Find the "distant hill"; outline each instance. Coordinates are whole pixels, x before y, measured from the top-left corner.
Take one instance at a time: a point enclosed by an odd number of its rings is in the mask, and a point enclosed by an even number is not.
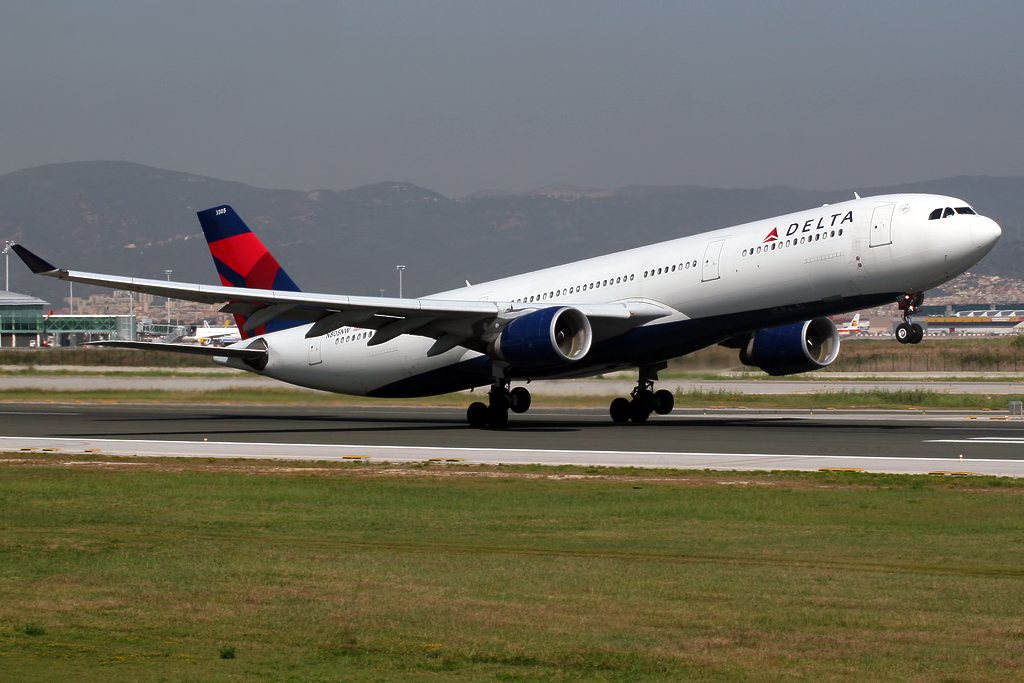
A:
[[[405,295],[417,296],[476,282],[851,198],[854,189],[820,192],[777,187],[754,190],[731,190],[687,186],[602,189],[549,186],[529,193],[483,192],[456,200],[404,182],[384,182],[345,191],[321,190],[307,192],[267,189],[125,162],[100,161],[46,165],[0,176],[0,239],[18,240],[56,264],[77,269],[163,279],[168,268],[176,280],[218,282],[194,212],[219,204],[231,204],[271,249],[301,287],[314,291],[370,295],[397,295],[396,264],[404,264]],[[863,195],[897,192],[943,193],[961,197],[1003,225],[1004,239],[975,271],[1018,278],[1023,254],[1021,218],[1024,213],[1024,178],[962,177],[889,187],[855,188]],[[31,275],[17,259],[11,259],[11,290],[31,293],[61,306],[68,286]],[[76,296],[89,294],[89,288],[76,288]]]

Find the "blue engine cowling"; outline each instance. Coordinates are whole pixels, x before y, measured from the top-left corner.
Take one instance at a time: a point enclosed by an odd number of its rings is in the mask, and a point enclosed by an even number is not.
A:
[[[745,365],[758,367],[770,375],[776,376],[800,373],[820,369],[832,363],[839,353],[840,339],[836,326],[829,318],[818,318],[813,320],[757,331],[740,353],[740,359]]]
[[[580,310],[570,307],[551,307],[522,315],[508,323],[493,344],[493,356],[517,368],[534,369],[555,367],[583,359],[589,350],[592,342],[592,330],[588,319]]]

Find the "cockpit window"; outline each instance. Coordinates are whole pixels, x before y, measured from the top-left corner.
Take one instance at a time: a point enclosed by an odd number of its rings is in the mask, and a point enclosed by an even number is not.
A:
[[[931,212],[929,216],[929,220],[934,220],[942,218],[943,208],[937,208]]]
[[[953,209],[949,207],[946,207],[944,211],[943,218],[951,216],[955,213]]]
[[[970,207],[967,206],[963,207],[956,207],[956,214],[963,214],[976,215],[976,212]]]

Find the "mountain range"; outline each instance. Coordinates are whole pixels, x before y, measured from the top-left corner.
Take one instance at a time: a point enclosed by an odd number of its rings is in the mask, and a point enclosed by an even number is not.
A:
[[[779,187],[759,189],[721,189],[691,186],[639,186],[611,189],[551,186],[524,193],[488,191],[454,199],[405,182],[383,182],[348,190],[301,191],[263,188],[126,162],[97,161],[54,164],[26,169],[0,176],[0,238],[20,242],[60,267],[159,279],[170,269],[174,280],[218,283],[195,212],[219,204],[231,204],[303,289],[327,293],[398,296],[397,264],[404,265],[404,295],[417,296],[482,281],[852,198],[855,190],[862,196],[902,192],[949,194],[963,199],[1004,227],[1003,240],[973,272],[1016,278],[1024,251],[1021,218],[1024,213],[1024,177],[959,177],[885,187],[816,191]],[[15,258],[10,265],[11,291],[31,293],[61,307],[68,285],[34,276]],[[76,297],[99,290],[75,287]]]

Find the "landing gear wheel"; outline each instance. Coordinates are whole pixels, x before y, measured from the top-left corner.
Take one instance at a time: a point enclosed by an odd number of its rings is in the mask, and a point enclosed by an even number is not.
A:
[[[896,340],[901,344],[905,344],[910,343],[913,336],[913,329],[910,324],[903,322],[896,327],[895,334]]]
[[[611,402],[609,411],[613,421],[617,423],[625,423],[629,421],[631,413],[631,404],[629,400],[625,398],[620,397],[615,399]]]
[[[660,415],[666,415],[672,411],[674,404],[674,399],[673,395],[670,391],[662,389],[653,394],[653,411]]]
[[[532,402],[532,398],[529,390],[524,387],[516,387],[510,391],[511,400],[510,405],[512,411],[516,413],[524,413],[528,411]]]
[[[493,405],[486,408],[487,416],[487,421],[492,429],[502,429],[506,427],[508,422],[508,409],[503,406]]]
[[[488,417],[488,409],[487,405],[481,402],[475,402],[470,404],[467,410],[467,420],[470,426],[474,428],[482,428],[487,425]]]
[[[635,423],[643,423],[647,421],[650,415],[651,411],[648,401],[644,400],[640,395],[637,398],[630,402],[630,419]]]
[[[911,329],[911,333],[909,343],[914,344],[919,344],[923,339],[924,332],[922,326],[916,323],[910,325]]]

